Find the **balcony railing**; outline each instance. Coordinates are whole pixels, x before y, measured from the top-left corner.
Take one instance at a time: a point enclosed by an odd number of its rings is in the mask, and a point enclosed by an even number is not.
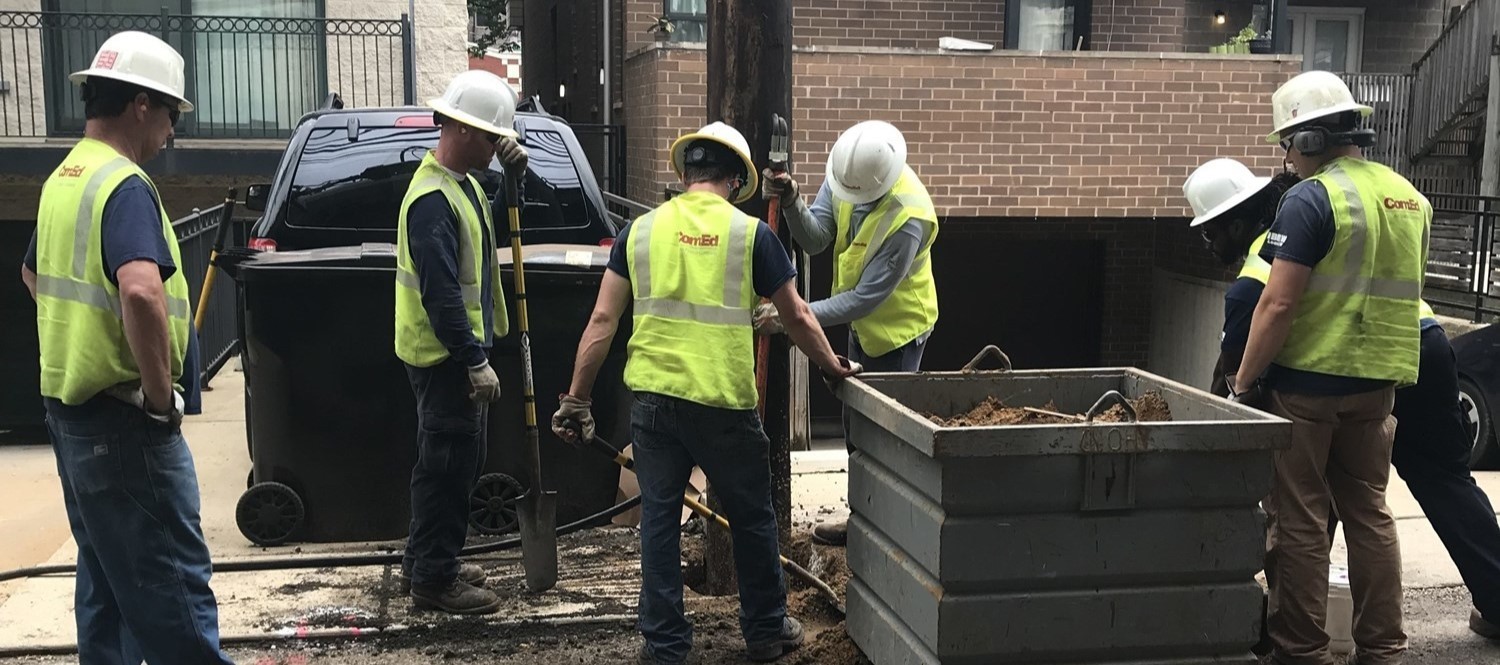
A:
[[[1375,147],[1365,150],[1365,157],[1391,167],[1405,174],[1409,165],[1407,149],[1407,132],[1410,120],[1411,100],[1411,76],[1407,74],[1381,74],[1344,73],[1339,74],[1350,88],[1356,101],[1372,106],[1375,110],[1365,125],[1378,133]]]
[[[349,106],[390,106],[413,102],[411,24],[407,17],[396,20],[354,20],[311,18],[283,18],[0,11],[0,137],[74,136],[83,132],[84,111],[77,87],[68,81],[69,73],[88,68],[96,50],[107,37],[122,30],[138,30],[158,35],[183,54],[186,64],[186,95],[196,106],[195,112],[184,116],[177,127],[178,136],[222,138],[281,138],[289,135],[300,116],[319,107],[329,91],[338,91]]]
[[[1411,122],[1408,135],[1408,150],[1413,161],[1429,156],[1466,156],[1476,141],[1486,102],[1490,53],[1494,46],[1500,19],[1500,0],[1471,0],[1429,49],[1413,66]]]

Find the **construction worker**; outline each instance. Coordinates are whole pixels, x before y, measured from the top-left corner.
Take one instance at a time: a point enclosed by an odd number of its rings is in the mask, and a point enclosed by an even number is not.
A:
[[[481,587],[487,575],[479,566],[458,561],[467,534],[470,496],[485,462],[487,405],[500,397],[500,384],[487,356],[494,339],[506,335],[509,323],[497,263],[495,229],[490,205],[470,170],[487,168],[498,153],[507,171],[524,174],[528,157],[513,127],[516,95],[502,79],[486,71],[463,71],[451,81],[442,96],[428,102],[440,131],[437,149],[427,153],[411,179],[398,219],[395,332],[395,353],[405,363],[418,408],[418,460],[412,473],[411,494],[412,521],[401,573],[416,607],[458,614],[486,614],[498,611],[499,597]]]
[[[646,641],[638,657],[641,663],[682,663],[692,647],[692,628],[684,615],[679,536],[680,509],[693,466],[700,466],[717,493],[732,528],[741,607],[741,626],[750,660],[768,663],[803,644],[801,624],[786,615],[785,585],[778,559],[778,528],[771,495],[768,441],[756,412],[757,396],[752,312],[759,297],[767,297],[779,306],[787,333],[833,383],[859,370],[835,354],[794,286],[795,269],[775,234],[764,224],[733,207],[756,194],[756,175],[745,138],[731,127],[719,121],[677,139],[671,147],[672,165],[686,191],[626,226],[615,243],[597,302],[579,347],[571,385],[552,421],[553,430],[564,441],[591,440],[595,429],[588,399],[623,312],[633,304],[633,323],[624,378],[635,395],[631,423],[637,473],[642,494],[641,545],[642,588],[639,605],[639,627]]]
[[[1500,627],[1487,617],[1500,617],[1500,532],[1490,500],[1476,484],[1467,465],[1470,441],[1458,395],[1457,373],[1449,340],[1429,305],[1421,303],[1421,352],[1418,383],[1396,390],[1393,414],[1397,422],[1391,461],[1406,482],[1459,569],[1474,601],[1469,624],[1474,633],[1500,640]],[[1227,265],[1244,259],[1244,267],[1226,295],[1225,320],[1215,394],[1228,395],[1226,376],[1237,370],[1250,329],[1253,311],[1269,275],[1270,265],[1257,255],[1264,244],[1282,195],[1299,180],[1295,174],[1283,173],[1271,178],[1258,178],[1235,160],[1215,159],[1199,167],[1183,185],[1196,216],[1191,225],[1200,228],[1213,253]],[[1330,519],[1330,537],[1337,516]]]
[[[219,648],[217,603],[209,584],[212,564],[199,522],[199,491],[192,455],[180,429],[184,403],[180,391],[191,326],[189,292],[175,234],[152,181],[140,166],[156,156],[173,134],[179,115],[194,110],[184,95],[184,59],[170,45],[144,32],[120,32],[105,40],[88,68],[70,76],[81,85],[86,118],[85,135],[44,184],[32,247],[23,262],[22,277],[36,301],[42,392],[70,527],[79,550],[74,605],[81,664],[231,663]]]
[[[789,174],[766,171],[764,197],[779,200],[795,240],[805,251],[817,255],[832,245],[835,253],[831,297],[809,304],[821,327],[849,324],[848,356],[872,372],[918,372],[926,342],[938,318],[938,303],[929,254],[938,232],[938,217],[924,184],[906,163],[907,147],[903,134],[895,127],[883,121],[865,121],[846,130],[834,144],[827,163],[826,176],[810,209],[802,199],[796,182]],[[847,521],[821,523],[814,529],[813,540],[826,545],[842,546],[847,540]],[[781,329],[774,304],[757,310],[757,331],[772,335]],[[851,454],[855,446],[848,438],[848,417],[845,413],[846,447]]]
[[[1393,441],[1395,388],[1417,382],[1420,357],[1421,296],[1432,211],[1424,197],[1405,179],[1384,166],[1363,159],[1361,147],[1373,144],[1373,133],[1359,126],[1372,109],[1357,102],[1338,76],[1316,70],[1295,77],[1275,91],[1272,102],[1274,129],[1267,140],[1280,141],[1295,172],[1307,179],[1287,191],[1259,256],[1272,265],[1254,313],[1242,361],[1228,388],[1235,400],[1248,401],[1264,387],[1266,409],[1293,422],[1291,447],[1275,454],[1276,480],[1269,499],[1271,587],[1268,622],[1274,660],[1284,665],[1332,665],[1323,619],[1326,613],[1330,543],[1327,528],[1334,505],[1345,524],[1355,616],[1353,631],[1359,664],[1396,663],[1408,646],[1402,625],[1400,552],[1394,520],[1385,502]]]

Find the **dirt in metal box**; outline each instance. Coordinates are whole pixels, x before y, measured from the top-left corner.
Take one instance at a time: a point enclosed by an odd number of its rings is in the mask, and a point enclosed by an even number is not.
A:
[[[851,414],[850,436],[857,450],[850,463],[849,632],[875,664],[1082,663],[1255,663],[1249,649],[1258,638],[1263,594],[1254,579],[1264,556],[1264,516],[1257,503],[1270,491],[1273,451],[1290,443],[1290,422],[1142,371],[1127,368],[864,375],[839,390]],[[1172,422],[1074,424],[949,428],[934,424],[926,415],[952,416],[996,395],[1010,406],[1044,407],[1049,401],[1068,414],[1109,406],[1108,392],[1132,398],[1154,389],[1165,398],[1173,414]]]

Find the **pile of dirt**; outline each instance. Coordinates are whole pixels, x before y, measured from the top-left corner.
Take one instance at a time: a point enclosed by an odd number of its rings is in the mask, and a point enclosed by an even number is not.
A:
[[[926,414],[930,421],[944,427],[969,427],[1050,424],[1080,424],[1084,415],[1061,413],[1054,401],[1049,401],[1045,406],[1034,410],[1008,406],[999,397],[989,396],[977,406],[965,412],[949,417],[932,414]],[[1158,391],[1147,391],[1140,396],[1128,400],[1136,412],[1138,422],[1164,422],[1173,420],[1168,403]],[[1129,422],[1128,416],[1122,407],[1116,403],[1094,418],[1099,422]]]

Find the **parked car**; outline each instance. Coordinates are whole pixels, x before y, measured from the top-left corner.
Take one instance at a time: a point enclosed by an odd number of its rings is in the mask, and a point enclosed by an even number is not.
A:
[[[1497,443],[1495,427],[1497,411],[1500,407],[1500,326],[1493,325],[1453,338],[1452,343],[1455,353],[1459,375],[1460,400],[1469,418],[1473,443],[1470,466],[1475,469],[1500,469],[1500,443]]]
[[[293,133],[272,182],[248,187],[245,208],[264,213],[251,229],[249,245],[253,250],[280,251],[395,242],[400,205],[413,173],[427,151],[437,146],[438,134],[430,109],[419,107],[396,108],[328,109],[305,115]],[[608,217],[602,193],[573,131],[560,119],[544,113],[517,113],[516,127],[531,157],[522,188],[521,222],[526,243],[608,244],[620,230]],[[494,208],[498,242],[503,247],[509,240],[503,189],[503,168],[496,160],[486,171],[474,173]]]

